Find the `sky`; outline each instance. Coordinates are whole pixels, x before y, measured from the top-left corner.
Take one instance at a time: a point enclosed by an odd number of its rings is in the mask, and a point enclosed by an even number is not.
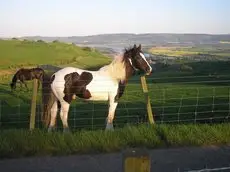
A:
[[[82,36],[99,34],[118,33],[134,33],[138,34],[143,33],[196,33],[219,34],[230,34],[230,0],[0,0],[0,37],[34,36]]]

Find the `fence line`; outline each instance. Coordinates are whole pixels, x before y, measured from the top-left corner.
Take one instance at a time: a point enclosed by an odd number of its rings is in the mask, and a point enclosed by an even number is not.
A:
[[[230,120],[230,85],[225,85],[230,83],[230,79],[226,78],[226,80],[220,77],[230,77],[230,75],[209,76],[205,76],[194,76],[172,77],[164,77],[160,78],[148,77],[148,89],[153,113],[157,123],[172,123],[189,122],[194,123],[203,121],[204,122],[225,122]],[[115,120],[114,122],[118,125],[124,125],[129,122],[138,123],[147,122],[147,111],[143,91],[140,87],[140,79],[131,79],[131,81],[139,81],[134,83],[130,82],[121,99],[116,110]],[[27,97],[33,92],[23,94],[19,92],[13,93],[6,93],[3,94],[10,94],[11,98],[2,99],[0,102],[0,127],[14,127],[13,124],[23,127],[29,127],[24,123],[29,123],[30,109],[31,100]],[[105,119],[107,116],[108,107],[107,102],[102,103],[100,102],[94,102],[82,103],[80,100],[79,102],[71,104],[69,119],[70,122],[72,122],[71,127],[76,128],[83,126],[86,126],[94,130],[96,126],[105,126]],[[36,117],[35,123],[36,127],[40,127],[40,119],[41,107],[40,92],[39,92],[37,104]],[[150,82],[155,79],[184,79],[184,81],[180,82],[174,80],[165,82]],[[204,79],[203,80],[197,81],[185,81],[185,79],[191,79],[194,78]],[[194,83],[200,84],[194,86]],[[209,81],[205,78],[212,79]],[[219,80],[211,80],[214,78]],[[181,84],[186,84],[183,86],[179,85]],[[201,85],[203,84],[207,84],[207,86]],[[8,87],[2,86],[7,89]]]

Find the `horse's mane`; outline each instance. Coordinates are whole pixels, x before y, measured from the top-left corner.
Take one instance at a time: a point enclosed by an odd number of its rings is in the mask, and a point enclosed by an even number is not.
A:
[[[115,54],[114,59],[110,64],[105,66],[100,69],[100,71],[103,71],[115,80],[119,80],[118,81],[122,80],[122,81],[126,79],[126,67],[125,54],[121,55],[121,54],[117,55],[116,56]]]

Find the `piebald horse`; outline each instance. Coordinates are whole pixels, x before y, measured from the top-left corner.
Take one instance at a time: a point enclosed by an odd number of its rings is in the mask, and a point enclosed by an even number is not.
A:
[[[55,128],[56,118],[58,110],[58,101],[60,104],[60,116],[62,121],[63,127],[63,132],[69,131],[68,121],[68,114],[70,105],[72,100],[76,97],[86,100],[91,101],[109,101],[109,110],[107,118],[106,130],[113,130],[113,122],[115,114],[116,107],[117,107],[119,98],[123,95],[124,90],[129,78],[133,76],[137,72],[141,72],[145,75],[151,75],[152,69],[145,57],[141,49],[141,45],[138,46],[134,45],[135,46],[129,49],[125,49],[125,51],[121,56],[116,56],[112,62],[96,71],[85,70],[73,67],[66,67],[56,72],[50,77],[44,77],[43,86],[43,109],[42,120],[49,131],[53,131]]]

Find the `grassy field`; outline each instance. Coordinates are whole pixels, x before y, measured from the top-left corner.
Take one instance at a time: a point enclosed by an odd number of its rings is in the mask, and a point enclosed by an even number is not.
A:
[[[181,125],[161,125],[151,126],[141,125],[137,127],[135,126],[127,126],[122,129],[118,129],[113,132],[106,132],[102,130],[94,131],[85,131],[75,132],[71,134],[54,133],[50,134],[41,130],[36,130],[31,132],[27,130],[10,130],[2,131],[0,137],[0,158],[16,158],[28,156],[50,156],[91,153],[97,153],[121,151],[127,148],[133,147],[152,148],[178,147],[185,146],[196,146],[219,145],[225,145],[230,143],[230,125],[226,124],[204,125],[205,124],[197,125]]]
[[[155,73],[153,73],[151,77],[147,77],[148,88],[155,119],[157,123],[214,123],[222,121],[229,121],[230,108],[229,105],[230,96],[229,83],[230,79],[229,72],[229,63],[225,62],[201,62],[188,64],[194,69],[191,71],[180,71],[172,65],[168,67],[164,68],[159,65]],[[30,107],[32,91],[28,92],[23,91],[11,92],[7,84],[3,83],[0,88],[2,93],[1,96],[1,114],[2,128],[28,128],[29,122]],[[114,123],[116,127],[121,127],[128,123],[139,123],[146,122],[147,118],[146,112],[145,99],[142,90],[139,75],[130,80],[123,96],[117,108],[116,115]],[[69,121],[71,129],[88,129],[92,130],[97,129],[103,129],[105,126],[105,119],[107,114],[108,108],[107,102],[85,102],[79,100],[72,102],[70,110]],[[37,128],[41,127],[40,118],[40,112],[41,96],[39,91],[37,106],[36,126]],[[59,115],[58,117],[58,127],[62,127]]]
[[[157,55],[164,55],[177,57],[190,56],[205,54],[208,55],[212,55],[220,57],[230,57],[230,48],[229,44],[225,44],[227,45],[217,46],[204,46],[184,47],[154,47],[149,50],[150,53]]]

